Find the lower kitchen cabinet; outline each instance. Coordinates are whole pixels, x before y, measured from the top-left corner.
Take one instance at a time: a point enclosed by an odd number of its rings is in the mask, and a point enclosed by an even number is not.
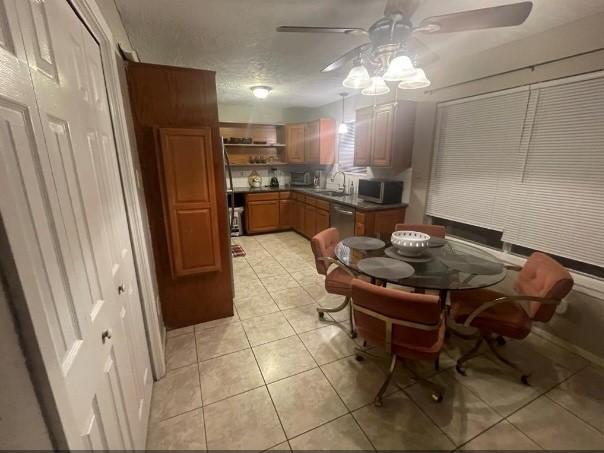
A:
[[[294,200],[290,199],[279,199],[279,225],[280,229],[287,229],[292,228],[293,224],[294,211],[293,206]]]
[[[303,233],[306,237],[310,238],[314,236],[316,230],[315,226],[316,218],[316,207],[309,205],[305,205],[304,216],[304,222]]]
[[[376,234],[380,234],[386,237],[390,236],[394,230],[396,223],[404,223],[405,212],[405,208],[394,208],[396,209],[391,209],[376,211],[357,211],[355,219],[355,235],[360,236],[372,236]]]
[[[330,227],[330,216],[329,211],[324,210],[320,209],[316,209],[315,216],[315,234],[326,229]]]
[[[252,194],[247,194],[245,210],[246,226],[248,233],[258,233],[275,231],[280,228],[280,202],[278,192],[270,192],[272,193]]]

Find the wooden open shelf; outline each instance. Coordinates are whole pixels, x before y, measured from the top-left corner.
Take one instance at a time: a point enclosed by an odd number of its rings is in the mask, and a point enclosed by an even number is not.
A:
[[[231,167],[249,167],[253,166],[256,167],[263,167],[282,166],[289,165],[288,163],[284,162],[268,162],[266,163],[233,163],[232,162]]]
[[[285,126],[280,124],[229,123],[220,122],[220,133],[222,137],[229,139],[233,137],[238,138],[250,138],[254,141],[262,141],[267,143],[250,143],[246,144],[224,143],[228,153],[230,162],[233,167],[240,167],[255,166],[262,167],[281,166],[286,165],[286,161]],[[250,163],[250,159],[258,158],[259,157],[268,161],[265,163]]]
[[[235,147],[262,148],[284,147],[287,145],[281,143],[269,144],[238,144],[224,143],[225,147]]]

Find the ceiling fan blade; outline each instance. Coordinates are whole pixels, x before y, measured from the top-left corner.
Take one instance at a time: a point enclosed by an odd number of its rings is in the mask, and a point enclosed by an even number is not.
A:
[[[532,8],[532,2],[527,1],[518,3],[474,10],[466,11],[445,15],[429,17],[422,21],[415,31],[430,33],[443,33],[464,31],[520,25],[526,20],[530,13]]]
[[[439,56],[421,41],[414,37],[409,37],[405,43],[405,47],[408,52],[408,56],[412,59],[417,66],[424,68],[435,62],[439,59]]]
[[[421,1],[419,0],[388,0],[385,7],[384,14],[386,16],[393,14],[398,13],[402,14],[405,18],[410,18],[420,5]]]
[[[296,26],[278,26],[276,29],[277,32],[283,32],[306,33],[340,33],[356,35],[368,35],[367,30],[360,28],[356,28],[352,27],[348,28],[338,27],[318,27]]]
[[[321,72],[329,72],[339,68],[349,61],[360,55],[364,51],[372,44],[369,43],[365,43],[350,50],[321,70]]]

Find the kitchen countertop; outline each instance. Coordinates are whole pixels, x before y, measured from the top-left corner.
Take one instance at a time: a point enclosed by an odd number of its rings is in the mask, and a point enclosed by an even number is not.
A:
[[[329,189],[318,189],[295,186],[283,185],[279,187],[262,187],[258,188],[242,187],[234,187],[234,193],[262,193],[269,192],[292,191],[308,194],[328,201],[352,207],[365,211],[373,211],[408,207],[408,203],[386,204],[381,204],[370,202],[360,199],[356,195],[332,196],[322,193]]]

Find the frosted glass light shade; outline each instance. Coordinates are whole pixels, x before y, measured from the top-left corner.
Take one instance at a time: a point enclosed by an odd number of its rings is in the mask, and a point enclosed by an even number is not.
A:
[[[251,88],[252,92],[254,96],[260,99],[264,99],[267,98],[271,91],[271,88],[266,86],[256,86]]]
[[[404,89],[418,89],[428,87],[431,83],[422,69],[417,69],[416,73],[411,78],[403,80],[398,86],[399,88]]]
[[[338,133],[341,134],[347,134],[348,132],[348,126],[346,125],[347,124],[342,122],[338,127]]]
[[[355,89],[361,89],[369,86],[370,82],[370,77],[367,69],[363,65],[359,65],[352,68],[347,76],[342,83],[344,87]]]
[[[411,61],[409,57],[402,55],[396,57],[390,61],[388,68],[386,72],[383,76],[383,79],[387,81],[401,81],[415,75],[416,69]]]
[[[390,92],[390,89],[385,82],[382,77],[378,76],[373,76],[370,81],[370,85],[362,90],[361,93],[364,95],[368,95],[373,96],[386,94]]]

